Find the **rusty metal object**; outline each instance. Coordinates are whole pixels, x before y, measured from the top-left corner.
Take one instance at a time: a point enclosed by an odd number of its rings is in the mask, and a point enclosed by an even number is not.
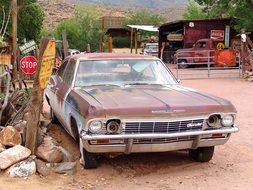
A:
[[[158,58],[143,55],[127,54],[103,53],[91,53],[74,55],[67,58],[60,67],[57,74],[51,77],[49,84],[46,90],[46,96],[49,103],[54,114],[73,138],[80,141],[80,149],[82,156],[81,163],[89,163],[87,167],[95,167],[95,162],[92,153],[106,153],[115,152],[119,153],[144,152],[156,152],[185,149],[195,149],[199,147],[204,147],[221,145],[227,142],[231,133],[237,132],[238,128],[234,124],[236,109],[229,101],[189,89],[180,85]],[[222,134],[218,137],[212,135],[217,134],[215,133]]]

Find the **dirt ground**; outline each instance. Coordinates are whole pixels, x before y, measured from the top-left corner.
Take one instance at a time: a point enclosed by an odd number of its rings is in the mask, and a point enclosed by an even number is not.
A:
[[[68,176],[53,173],[47,177],[41,177],[37,175],[27,178],[11,178],[5,177],[3,173],[0,176],[0,190],[20,190],[18,189],[33,190],[47,189],[54,190],[82,190],[80,189],[109,190],[129,190],[127,189],[136,190],[142,189],[149,190],[153,189],[162,190],[186,190],[211,189],[232,190],[236,189],[251,190],[253,185],[253,108],[253,83],[247,82],[242,79],[205,79],[203,80],[183,80],[181,84],[215,95],[220,96],[229,100],[234,104],[238,111],[237,124],[240,128],[240,132],[232,135],[228,143],[222,146],[216,146],[215,153],[213,159],[208,163],[199,163],[191,161],[188,157],[187,152],[183,151],[163,153],[136,154],[124,155],[114,158],[101,158],[100,163],[98,168],[93,170],[84,170],[78,163],[78,169],[76,174]],[[58,143],[70,151],[76,160],[79,156],[79,152],[77,144],[57,125],[51,125],[49,128],[50,134],[55,137]]]

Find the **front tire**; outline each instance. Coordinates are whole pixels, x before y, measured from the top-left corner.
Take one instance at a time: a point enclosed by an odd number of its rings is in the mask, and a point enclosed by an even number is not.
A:
[[[82,149],[81,158],[81,162],[82,166],[86,169],[92,169],[97,168],[98,164],[97,155],[93,153],[88,152],[84,149]]]
[[[213,156],[214,152],[214,146],[210,147],[200,147],[196,149],[190,149],[189,152],[189,157],[198,162],[207,162],[211,160]]]
[[[178,67],[182,69],[184,69],[188,67],[188,65],[186,60],[179,60],[178,63]]]

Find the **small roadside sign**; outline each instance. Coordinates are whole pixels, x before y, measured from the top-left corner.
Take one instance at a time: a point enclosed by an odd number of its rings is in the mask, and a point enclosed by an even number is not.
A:
[[[34,74],[36,72],[37,68],[37,59],[33,56],[27,56],[23,57],[20,61],[20,62],[19,66],[21,71],[26,74]]]
[[[11,63],[11,55],[9,54],[0,54],[0,65],[10,65]]]
[[[22,54],[26,54],[30,52],[31,51],[35,50],[36,48],[36,44],[34,40],[33,40],[31,41],[30,41],[21,46],[19,46],[19,48]]]
[[[45,50],[43,54],[41,62],[41,66],[39,76],[39,84],[41,89],[45,89],[47,85],[49,79],[52,73],[52,69],[53,69],[55,63],[56,51],[56,44],[54,40],[49,40],[49,41]]]

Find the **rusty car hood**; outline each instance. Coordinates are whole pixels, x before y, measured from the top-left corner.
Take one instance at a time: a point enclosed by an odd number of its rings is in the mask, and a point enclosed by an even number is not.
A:
[[[180,85],[170,85],[166,86],[154,85],[130,85],[128,86],[106,86],[86,87],[78,89],[78,91],[87,100],[87,96],[89,96],[90,102],[94,107],[98,107],[103,108],[105,115],[117,115],[150,116],[154,114],[160,115],[169,114],[188,115],[186,114],[194,115],[202,113],[202,114],[220,112],[235,112],[235,108],[233,106],[230,102],[223,99],[204,94],[182,86]]]

